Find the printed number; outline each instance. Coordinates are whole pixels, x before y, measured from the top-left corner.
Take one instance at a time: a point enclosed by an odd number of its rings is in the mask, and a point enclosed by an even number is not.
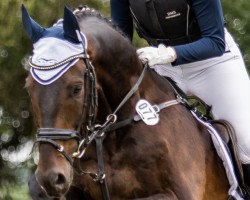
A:
[[[143,103],[137,107],[140,109],[140,113],[142,113],[143,118],[149,119],[148,120],[157,118],[159,116],[157,115],[156,115],[154,110],[152,110],[153,108],[148,105],[150,104],[144,103]]]
[[[159,117],[155,110],[154,109],[151,105],[147,100],[142,99],[138,101],[136,106],[136,110],[137,112],[140,116],[143,121],[148,125],[156,125],[159,121]]]

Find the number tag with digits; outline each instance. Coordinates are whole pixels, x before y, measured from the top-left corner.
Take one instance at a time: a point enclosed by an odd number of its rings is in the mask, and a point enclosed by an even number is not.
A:
[[[159,116],[156,112],[153,107],[147,100],[142,99],[138,101],[136,105],[136,110],[138,114],[139,114],[141,118],[144,122],[145,124],[150,125],[156,125],[159,121]]]

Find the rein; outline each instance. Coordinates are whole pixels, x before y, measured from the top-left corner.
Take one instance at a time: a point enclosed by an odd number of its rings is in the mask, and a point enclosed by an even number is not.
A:
[[[137,114],[125,120],[112,124],[104,131],[109,132],[116,130],[125,126],[134,122],[139,122],[141,119],[140,115]],[[155,113],[159,113],[161,110],[171,106],[176,105],[183,102],[181,100],[178,95],[177,98],[178,99],[168,101],[157,105],[153,105],[153,109],[157,112]]]

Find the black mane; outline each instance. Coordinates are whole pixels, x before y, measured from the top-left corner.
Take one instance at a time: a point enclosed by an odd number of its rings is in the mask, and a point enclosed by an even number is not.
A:
[[[106,17],[94,9],[89,7],[86,5],[80,5],[72,11],[74,12],[74,13],[78,21],[79,21],[85,18],[86,17],[93,16],[103,21],[109,25],[114,29],[116,30],[122,35],[127,38],[128,38],[119,28],[112,20]]]

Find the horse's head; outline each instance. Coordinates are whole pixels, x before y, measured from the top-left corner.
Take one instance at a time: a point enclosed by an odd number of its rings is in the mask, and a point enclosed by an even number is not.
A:
[[[40,143],[39,150],[39,163],[36,172],[36,177],[38,182],[46,191],[51,196],[55,196],[59,194],[64,194],[67,190],[72,180],[73,153],[76,152],[80,139],[79,131],[78,132],[82,115],[83,105],[83,98],[84,94],[83,87],[84,82],[83,81],[84,73],[83,62],[79,62],[59,79],[50,85],[49,86],[40,84],[35,81],[31,75],[28,76],[26,80],[26,87],[30,96],[35,117],[38,128],[38,142]]]
[[[23,21],[26,31],[33,42],[33,55],[29,58],[30,72],[26,80],[26,87],[30,96],[36,122],[38,127],[37,138],[37,142],[39,145],[39,162],[35,175],[30,183],[31,188],[40,188],[46,192],[49,196],[54,196],[59,197],[64,195],[68,190],[73,178],[73,163],[76,158],[80,158],[84,153],[86,148],[96,136],[101,126],[94,124],[103,121],[105,125],[112,123],[115,118],[114,115],[109,115],[121,101],[136,81],[140,73],[142,66],[138,58],[134,47],[127,38],[122,35],[108,20],[99,15],[99,13],[89,9],[83,10],[76,10],[74,15],[69,9],[65,8],[63,20],[59,20],[53,27],[47,28],[43,28],[31,18],[25,8],[22,6]],[[125,109],[121,112],[129,112],[129,109]]]
[[[95,75],[93,69],[86,52],[86,38],[80,31],[75,17],[69,9],[65,8],[64,19],[50,28],[44,29],[34,21],[23,6],[22,9],[23,21],[26,31],[33,42],[34,47],[33,56],[29,58],[30,72],[26,80],[26,87],[31,99],[33,109],[36,123],[38,127],[37,138],[39,145],[39,162],[35,173],[36,181],[45,192],[50,196],[60,197],[66,193],[73,179],[73,158],[79,156],[79,145],[83,139],[81,133],[83,128],[88,126],[82,122],[88,121],[90,124],[95,114]]]

